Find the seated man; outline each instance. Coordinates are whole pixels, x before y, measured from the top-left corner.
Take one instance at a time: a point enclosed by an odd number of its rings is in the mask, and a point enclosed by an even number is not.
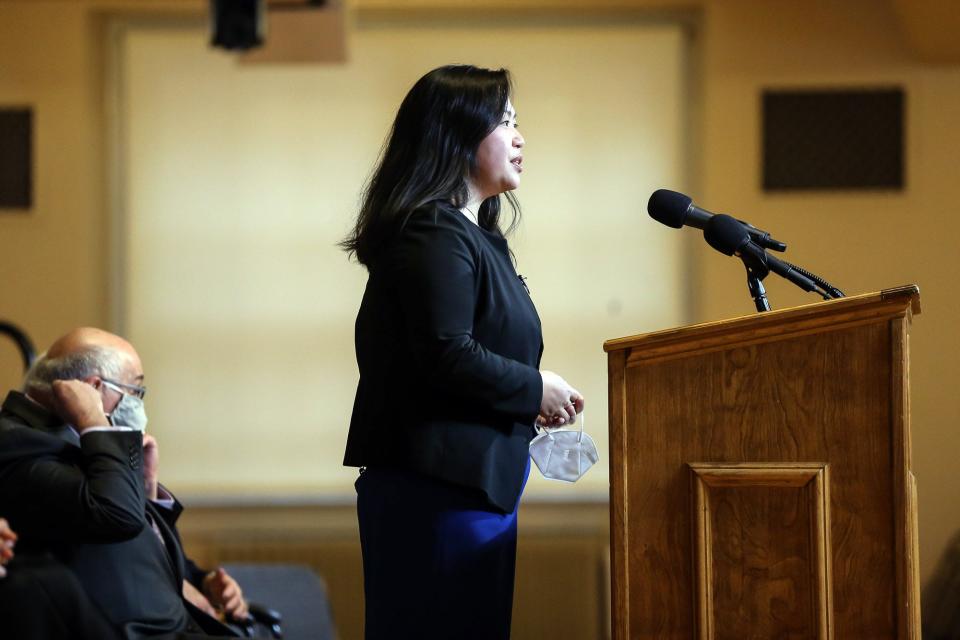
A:
[[[79,328],[58,339],[28,372],[23,392],[9,392],[0,414],[0,510],[19,534],[18,551],[53,554],[74,572],[89,597],[124,638],[133,639],[186,632],[215,635],[233,635],[229,629],[202,611],[219,607],[231,615],[246,616],[246,605],[234,580],[221,571],[205,575],[186,560],[174,525],[182,507],[157,484],[157,442],[142,433],[147,421],[142,405],[144,376],[140,359],[131,344],[119,337],[97,329]],[[205,593],[189,586],[188,577]]]

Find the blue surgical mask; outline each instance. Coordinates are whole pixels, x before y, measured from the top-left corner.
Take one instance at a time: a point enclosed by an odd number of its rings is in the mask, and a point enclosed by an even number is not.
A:
[[[145,432],[147,421],[143,400],[133,395],[124,393],[111,413],[107,416],[112,426],[124,426],[138,431]]]

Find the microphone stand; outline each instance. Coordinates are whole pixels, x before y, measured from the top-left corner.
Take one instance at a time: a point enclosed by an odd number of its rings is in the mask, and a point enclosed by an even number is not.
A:
[[[760,278],[753,274],[749,268],[747,268],[747,279],[748,289],[758,312],[770,311],[771,308],[767,298],[765,289]]]
[[[770,267],[763,258],[764,253],[762,252],[742,251],[737,254],[741,259],[746,269],[748,289],[758,312],[763,312],[771,310],[762,281],[770,273]],[[844,293],[821,278],[804,269],[790,263],[783,263],[810,280],[805,287],[794,280],[792,281],[802,288],[817,293],[825,300],[840,298],[844,297]]]
[[[756,256],[741,252],[740,257],[746,269],[748,290],[755,304],[756,310],[760,312],[770,311],[771,309],[762,281],[769,273],[769,269],[766,264]]]

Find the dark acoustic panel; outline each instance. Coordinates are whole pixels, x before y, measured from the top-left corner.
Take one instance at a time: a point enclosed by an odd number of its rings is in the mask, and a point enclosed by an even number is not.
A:
[[[32,202],[32,110],[24,108],[0,108],[0,208],[31,208]]]
[[[762,98],[762,177],[764,190],[857,189],[902,189],[904,185],[904,122],[905,94],[901,88],[859,89],[764,91]]]

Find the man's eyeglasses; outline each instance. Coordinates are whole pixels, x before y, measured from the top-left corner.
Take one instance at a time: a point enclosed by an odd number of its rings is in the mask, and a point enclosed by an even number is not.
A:
[[[146,387],[129,384],[106,378],[101,378],[101,380],[108,386],[121,393],[127,393],[141,399],[145,397],[147,391]]]

